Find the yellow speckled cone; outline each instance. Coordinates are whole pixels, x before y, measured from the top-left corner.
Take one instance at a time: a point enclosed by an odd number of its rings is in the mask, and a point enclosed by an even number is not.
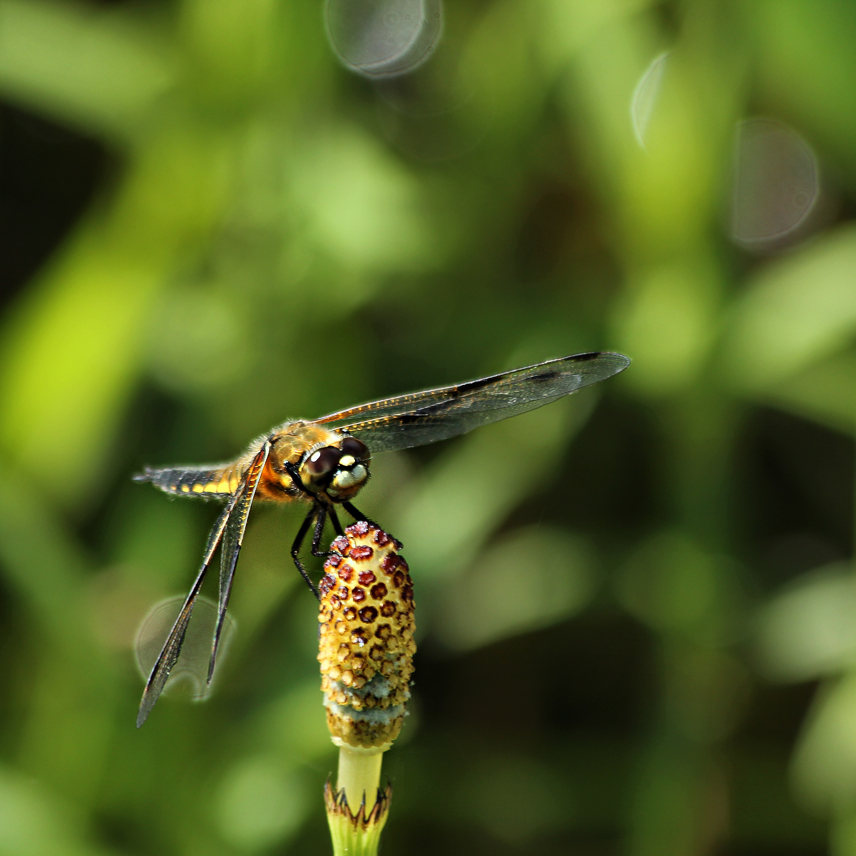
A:
[[[321,594],[319,658],[328,726],[336,745],[371,752],[384,751],[399,734],[405,716],[413,665],[415,620],[412,582],[407,564],[398,554],[401,544],[373,523],[361,521],[349,526],[344,535],[334,539],[319,588]]]
[[[398,736],[405,716],[415,649],[413,587],[406,562],[398,554],[401,544],[373,523],[360,521],[347,528],[333,543],[319,588],[321,594],[319,656],[328,726],[334,743],[340,747],[338,782],[336,790],[328,783],[325,789],[325,801],[335,856],[375,856],[389,807],[392,789],[379,787],[382,755]]]

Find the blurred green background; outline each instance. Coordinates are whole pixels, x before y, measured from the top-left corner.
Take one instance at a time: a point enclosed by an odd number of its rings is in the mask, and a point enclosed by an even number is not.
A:
[[[337,758],[325,732],[315,657],[316,608],[287,556],[300,510],[257,508],[252,516],[230,611],[239,624],[214,697],[202,706],[164,697],[142,731],[133,727],[142,684],[132,655],[136,629],[154,602],[187,591],[216,508],[174,501],[129,479],[141,466],[226,459],[277,422],[589,349],[619,349],[635,359],[627,373],[578,396],[438,446],[380,457],[358,505],[402,540],[417,586],[419,642],[411,717],[384,766],[396,789],[383,846],[386,853],[856,855],[856,589],[852,567],[856,349],[856,6],[849,0],[455,0],[148,0],[86,3],[0,0],[0,282],[4,310],[0,348],[0,855],[329,853],[320,789]]]

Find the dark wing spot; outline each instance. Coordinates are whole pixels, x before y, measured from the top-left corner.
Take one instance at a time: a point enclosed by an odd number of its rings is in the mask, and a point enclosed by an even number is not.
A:
[[[528,380],[535,381],[547,381],[555,379],[561,376],[561,373],[557,371],[546,371],[536,375],[529,376]]]
[[[473,392],[492,384],[500,375],[494,375],[464,383],[456,387],[449,392],[450,397],[457,397],[463,394]]]
[[[584,354],[575,355],[574,360],[583,362],[584,361],[589,361],[597,358],[601,356],[601,352],[589,352]]]
[[[418,410],[409,413],[405,413],[398,417],[398,423],[404,425],[424,422],[425,418],[424,412]]]

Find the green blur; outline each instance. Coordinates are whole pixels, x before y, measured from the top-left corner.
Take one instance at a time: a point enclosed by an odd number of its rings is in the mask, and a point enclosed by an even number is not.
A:
[[[283,419],[317,416],[367,400],[454,382],[580,351],[619,350],[635,360],[624,374],[567,400],[428,449],[379,457],[357,506],[402,540],[416,585],[419,643],[411,715],[384,765],[395,789],[381,852],[418,853],[856,856],[856,588],[852,567],[856,377],[856,6],[846,0],[499,0],[446,2],[442,41],[424,66],[396,80],[372,81],[343,67],[327,39],[321,0],[194,0],[82,3],[0,0],[0,175],[5,175],[4,257],[30,259],[26,277],[5,271],[0,358],[0,856],[329,853],[321,790],[336,762],[318,692],[316,607],[288,557],[300,509],[254,510],[229,607],[238,627],[211,699],[201,706],[163,697],[142,730],[133,728],[142,685],[132,654],[136,629],[153,603],[188,590],[217,509],[171,499],[130,479],[142,466],[225,460]],[[775,247],[736,245],[728,236],[736,122],[761,115],[792,126],[817,154],[824,194],[800,232]],[[630,109],[637,81],[663,51],[671,51],[642,145],[635,139]],[[48,222],[89,158],[95,158],[90,194],[63,231]],[[8,177],[36,175],[20,140],[42,153],[40,195]]]

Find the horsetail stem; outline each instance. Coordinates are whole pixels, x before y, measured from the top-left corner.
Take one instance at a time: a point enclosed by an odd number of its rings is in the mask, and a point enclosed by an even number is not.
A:
[[[340,748],[337,788],[325,787],[325,802],[335,853],[375,855],[388,810],[392,789],[379,790],[382,755],[398,736],[404,720],[415,651],[413,587],[406,562],[398,554],[402,544],[372,523],[359,520],[333,541],[319,590],[321,596],[319,654],[328,727],[334,743]]]

